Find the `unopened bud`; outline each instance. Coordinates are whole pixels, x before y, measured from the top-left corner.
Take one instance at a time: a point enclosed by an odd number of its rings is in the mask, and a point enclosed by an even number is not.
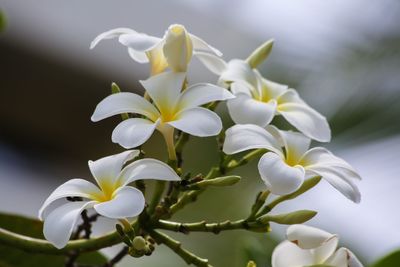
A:
[[[316,211],[308,210],[301,210],[293,212],[283,214],[273,215],[269,215],[269,214],[261,216],[258,220],[262,223],[274,222],[280,224],[285,224],[289,225],[294,224],[300,224],[305,222],[309,220],[314,217],[317,213]]]
[[[264,43],[252,52],[252,53],[246,60],[246,62],[252,67],[250,68],[255,68],[263,62],[269,55],[272,49],[274,40],[272,39],[271,39]]]
[[[132,243],[132,247],[137,250],[142,251],[140,250],[145,250],[147,244],[145,239],[141,236],[137,236],[133,239]]]

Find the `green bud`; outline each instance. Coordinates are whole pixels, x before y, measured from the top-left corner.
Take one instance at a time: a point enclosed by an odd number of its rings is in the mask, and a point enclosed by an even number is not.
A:
[[[289,213],[275,215],[271,215],[267,214],[262,216],[257,220],[262,223],[274,222],[280,224],[285,224],[289,225],[296,224],[300,224],[305,222],[309,220],[314,217],[317,213],[316,211],[308,210],[298,210],[300,211],[296,211]]]
[[[257,266],[255,262],[254,261],[250,261],[248,262],[246,267],[256,267]]]
[[[213,178],[215,179],[204,180],[185,186],[186,191],[187,190],[198,190],[206,188],[210,186],[215,186],[220,187],[233,185],[240,181],[241,177],[240,176],[236,176],[232,175],[234,176],[228,176]]]
[[[263,62],[269,55],[272,49],[274,40],[272,39],[271,39],[264,43],[252,52],[252,53],[246,60],[246,62],[252,67],[250,68],[255,68]]]
[[[145,239],[141,236],[137,236],[133,239],[132,243],[132,247],[136,250],[141,251],[146,249],[147,243]]]

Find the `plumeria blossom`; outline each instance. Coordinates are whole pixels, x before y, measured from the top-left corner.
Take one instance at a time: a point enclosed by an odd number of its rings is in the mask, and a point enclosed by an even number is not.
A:
[[[108,39],[118,38],[119,42],[128,48],[128,52],[132,59],[140,63],[151,63],[151,73],[154,75],[162,72],[168,67],[177,72],[185,72],[192,57],[193,51],[205,51],[221,57],[221,52],[208,44],[203,40],[196,36],[190,33],[188,33],[183,25],[173,24],[167,30],[162,38],[147,35],[147,34],[137,32],[128,28],[116,28],[98,35],[92,42],[90,48],[94,48],[101,40]]]
[[[208,53],[197,53],[202,62],[214,73],[220,76],[219,83],[226,86],[230,86],[231,91],[236,95],[236,98],[228,101],[228,109],[231,117],[236,124],[255,124],[264,127],[268,125],[276,115],[281,115],[292,125],[305,135],[320,142],[328,142],[331,138],[331,134],[329,125],[325,117],[312,108],[303,101],[295,90],[281,84],[263,78],[256,69],[252,69],[246,61],[235,59],[227,63],[220,58]]]
[[[364,267],[361,263],[351,251],[342,247],[337,250],[338,242],[338,236],[313,227],[302,225],[293,225],[287,228],[287,236],[288,240],[283,242],[276,247],[272,255],[272,267],[296,267],[319,266],[342,267]]]
[[[185,73],[166,72],[159,74],[141,82],[146,91],[153,101],[153,104],[137,94],[127,92],[114,94],[107,97],[98,104],[92,116],[92,121],[98,121],[114,115],[128,112],[142,115],[146,118],[132,118],[122,121],[114,130],[112,136],[112,141],[126,148],[136,147],[142,144],[149,139],[156,128],[163,134],[169,148],[173,147],[173,132],[175,128],[192,135],[201,137],[217,135],[222,130],[222,124],[221,120],[217,114],[207,109],[199,106],[210,102],[235,98],[228,90],[211,84],[203,83],[192,85],[181,92],[185,78]]]
[[[108,218],[119,219],[137,216],[142,212],[145,206],[145,200],[143,194],[137,189],[128,185],[132,182],[141,179],[153,179],[169,181],[179,181],[180,178],[171,167],[160,161],[153,159],[141,159],[133,162],[123,168],[123,165],[128,161],[133,159],[139,155],[139,150],[130,150],[94,161],[89,161],[89,168],[96,181],[98,186],[92,183],[82,179],[72,179],[61,185],[46,199],[39,212],[39,218],[44,221],[44,226],[43,230],[45,238],[51,242],[55,247],[60,248],[64,247],[68,241],[82,211],[93,207],[97,213]],[[67,197],[81,197],[83,201],[70,202],[54,207],[55,201]]]
[[[251,149],[258,149],[263,148],[270,151],[262,156],[258,164],[258,168],[261,178],[272,193],[279,195],[283,195],[291,193],[297,190],[302,184],[305,178],[317,175],[322,177],[349,199],[355,202],[359,202],[361,197],[358,189],[354,182],[361,179],[355,170],[346,162],[342,159],[335,156],[325,148],[319,147],[309,149],[311,140],[302,134],[297,132],[279,130],[275,127],[270,125],[265,128],[255,125],[248,124],[244,125],[236,125],[227,130],[223,150],[227,154],[233,154]]]

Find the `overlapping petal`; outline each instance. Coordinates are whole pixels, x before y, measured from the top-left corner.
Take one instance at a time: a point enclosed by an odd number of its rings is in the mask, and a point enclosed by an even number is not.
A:
[[[97,36],[91,43],[90,45],[90,49],[93,49],[100,41],[110,39],[117,38],[122,35],[125,34],[136,34],[137,32],[131,29],[127,28],[116,28],[102,33]]]
[[[127,161],[131,160],[139,155],[139,150],[129,150],[118,154],[104,157],[95,161],[89,161],[89,168],[93,176],[96,180],[99,186],[104,190],[109,188],[113,186],[120,173],[123,166]]]
[[[194,54],[209,70],[215,74],[220,76],[227,68],[228,66],[226,62],[224,60],[217,56],[209,53],[201,52],[194,52]]]
[[[124,45],[137,51],[144,52],[150,51],[162,41],[162,39],[157,37],[151,36],[148,35],[143,33],[139,33],[134,31],[134,32],[129,33],[127,34],[123,34],[119,36],[119,42]]]
[[[165,37],[164,36],[165,43],[163,47],[163,52],[169,67],[176,72],[185,72],[190,61],[193,53],[193,46],[192,41],[185,29],[182,25],[171,25],[168,30]]]
[[[93,195],[101,195],[102,193],[97,186],[85,180],[81,179],[72,179],[57,187],[45,201],[39,211],[39,216],[38,214],[39,219],[43,220],[44,214],[47,209],[51,203],[59,199],[67,197],[80,197],[88,199],[91,199]]]
[[[332,234],[323,230],[305,225],[295,224],[297,225],[292,225],[287,228],[286,236],[288,240],[296,244],[303,249],[314,249],[322,245],[335,236]]]
[[[99,214],[109,218],[113,218],[117,219],[120,218],[133,217],[139,215],[143,210],[145,206],[145,200],[143,195],[141,191],[135,188],[128,186],[124,186],[115,191],[112,199],[108,201],[99,203],[94,205],[94,208]]]
[[[265,103],[254,99],[246,94],[237,94],[235,99],[232,99],[227,102],[229,113],[233,121],[238,124],[253,124],[258,125],[264,127],[269,124],[272,120],[275,114],[277,103],[275,100]]]
[[[262,179],[268,188],[273,194],[280,195],[284,195],[289,194],[295,191],[300,187],[304,180],[305,174],[303,167],[299,166],[294,166],[294,167],[287,165],[281,157],[275,153],[269,152],[262,156],[258,164],[258,168]]]
[[[249,64],[242,60],[235,59],[228,62],[228,66],[226,70],[221,74],[220,79],[221,80],[228,83],[240,81],[242,82],[246,82],[249,86],[257,87],[258,79],[257,81],[257,76],[253,69],[249,66]]]
[[[307,136],[318,141],[325,142],[329,142],[331,138],[331,134],[329,125],[325,117],[304,103],[304,102],[293,89],[289,89],[283,94],[278,98],[278,113],[282,115],[287,121],[295,127],[301,132]]]
[[[223,148],[224,153],[229,154],[234,154],[251,149],[265,148],[274,152],[283,157],[283,153],[277,139],[270,133],[264,129],[256,125],[249,124],[245,124],[241,125],[238,124],[233,126],[226,131],[225,134],[226,135],[224,143]]]
[[[176,173],[171,167],[161,161],[149,158],[134,161],[125,167],[122,171],[120,175],[118,180],[118,184],[122,186],[130,183],[137,180],[150,179],[162,180],[167,181],[180,181],[180,177]]]
[[[218,56],[222,56],[222,53],[217,49],[210,45],[202,39],[193,34],[189,34],[191,41],[192,39],[193,46],[195,50],[200,51],[210,52],[215,54]]]
[[[275,248],[272,255],[272,267],[299,267],[310,266],[314,264],[312,257],[311,251],[302,249],[292,243],[288,241],[284,241]]]
[[[220,117],[216,113],[209,110],[205,108],[198,107],[194,108],[186,109],[178,113],[175,120],[167,123],[177,129],[195,136],[204,137],[217,135],[222,129],[222,123]]]
[[[141,145],[149,139],[155,130],[159,122],[158,119],[155,123],[146,119],[138,118],[132,118],[123,121],[119,124],[116,127],[113,131],[112,136],[112,141],[118,144],[127,149],[136,147]]]
[[[92,201],[86,202],[83,201],[79,202],[70,202],[63,205],[55,209],[47,215],[44,222],[43,231],[45,238],[49,241],[56,247],[60,249],[66,245],[77,222],[80,217],[81,212],[85,209],[92,207],[96,202]]]
[[[96,122],[101,120],[118,114],[127,113],[135,113],[143,115],[154,121],[159,117],[159,113],[157,109],[149,102],[142,97],[133,93],[125,92],[113,94],[104,99],[97,105],[95,110],[91,118],[92,121]]]

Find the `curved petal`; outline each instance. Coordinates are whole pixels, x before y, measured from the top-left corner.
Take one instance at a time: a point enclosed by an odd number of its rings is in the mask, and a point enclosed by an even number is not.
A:
[[[192,34],[189,34],[190,37],[192,41],[194,50],[200,51],[198,50],[200,50],[208,52],[211,52],[217,55],[218,56],[222,56],[222,53],[217,49],[213,47],[200,38]]]
[[[322,263],[324,262],[335,253],[335,251],[338,245],[339,239],[337,235],[333,235],[331,238],[326,241],[320,246],[314,249],[313,250],[314,261],[317,262]]]
[[[51,203],[58,199],[69,197],[79,197],[91,199],[95,195],[100,195],[103,193],[93,184],[85,180],[81,179],[71,179],[63,184],[56,188],[45,201],[39,211],[39,215],[38,216],[40,220],[43,220],[43,216],[44,212]]]
[[[140,63],[148,63],[149,61],[148,56],[147,58],[146,52],[137,51],[133,49],[128,47],[128,52],[131,58],[136,61]]]
[[[261,95],[263,98],[270,99],[274,99],[279,98],[277,97],[281,95],[288,89],[288,85],[281,84],[268,80],[264,78],[259,73],[260,83],[260,87]]]
[[[184,91],[180,97],[179,102],[179,108],[181,111],[185,109],[197,107],[210,102],[215,101],[221,101],[231,99],[236,97],[226,89],[212,84],[206,83],[199,83],[194,85],[193,85],[188,88]]]
[[[230,88],[231,92],[236,95],[242,94],[246,95],[250,97],[252,97],[252,91],[253,89],[249,87],[247,83],[238,81],[239,82],[235,82],[231,83]]]
[[[190,134],[194,136],[204,137],[217,135],[222,129],[222,123],[220,117],[216,113],[204,108],[198,107],[196,108],[187,109],[182,111],[176,115],[176,120],[168,122],[168,124],[182,131]]]
[[[67,243],[76,224],[80,216],[81,212],[85,209],[92,207],[96,203],[94,200],[89,202],[70,202],[63,205],[55,209],[50,213],[46,217],[44,223],[43,229],[44,237],[50,242],[57,248],[60,249],[64,247]]]
[[[302,157],[307,151],[310,145],[311,141],[312,140],[300,133],[291,131],[283,131],[272,125],[268,125],[266,128],[271,134],[278,138],[280,143],[284,145],[285,149],[285,154],[286,160],[289,164],[294,165],[298,164],[304,166],[300,163],[299,163]]]
[[[363,267],[363,265],[351,251],[346,248],[341,247],[343,248],[338,249],[334,255],[325,262],[327,265],[331,265],[337,267]]]
[[[91,43],[90,45],[90,49],[93,49],[99,42],[103,40],[116,38],[123,34],[137,33],[133,30],[128,28],[116,28],[102,33],[97,36]]]
[[[213,73],[220,76],[227,68],[227,64],[224,60],[219,57],[209,53],[201,52],[194,52],[194,55]]]
[[[288,240],[294,243],[298,246],[303,249],[314,249],[319,247],[336,236],[330,233],[320,229],[306,225],[296,224],[297,225],[292,225],[287,228],[286,236]]]
[[[138,95],[131,93],[126,92],[123,92],[110,95],[104,99],[97,105],[95,110],[91,118],[92,122],[96,122],[101,120],[118,114],[125,113],[135,113],[143,115],[154,121],[160,116],[160,115],[156,108],[149,102],[142,97]]]
[[[123,121],[117,125],[112,134],[112,141],[118,144],[127,149],[133,148],[141,145],[149,139],[153,133],[157,126],[158,122],[154,123],[146,119],[138,118],[132,118]]]
[[[178,72],[185,72],[190,61],[193,53],[193,45],[184,26],[175,24],[169,27],[164,38],[165,42],[163,48],[163,52],[169,66],[173,71]]]
[[[275,114],[277,104],[275,100],[270,101],[266,103],[259,101],[255,100],[247,95],[243,94],[238,94],[235,99],[227,100],[227,105],[229,113],[233,121],[238,124],[254,124],[263,127],[267,126],[272,120]]]
[[[151,77],[149,79],[140,81],[140,82],[152,99],[162,114],[169,114],[174,111],[177,102],[180,96],[184,80],[187,74],[183,72],[165,72]]]
[[[256,74],[253,69],[249,66],[249,64],[242,60],[235,59],[228,62],[228,67],[226,71],[222,73],[220,79],[226,82],[235,82],[239,81],[246,82],[250,87],[254,87],[256,88],[258,84],[258,82]]]
[[[321,147],[317,147],[308,151],[301,159],[301,163],[305,168],[307,172],[311,172],[312,174],[316,174],[321,176],[339,191],[348,198],[354,202],[359,203],[361,199],[361,195],[354,181],[362,179],[361,178],[350,165],[343,160],[335,156],[327,150]]]
[[[283,155],[280,144],[279,144],[277,139],[270,133],[264,129],[256,125],[248,124],[242,125],[235,125],[228,129],[225,133],[225,139],[224,143],[223,148],[224,153],[229,154],[233,154],[241,152],[246,150],[253,149],[264,148],[272,151],[283,157]]]
[[[109,156],[99,159],[95,161],[90,161],[88,162],[90,170],[97,182],[104,192],[109,192],[109,189],[114,187],[113,186],[120,174],[122,168],[124,164],[128,161],[133,159],[139,155],[139,150],[129,150],[118,154]]]
[[[144,33],[132,32],[133,33],[123,34],[119,36],[119,41],[120,43],[137,51],[145,52],[151,50],[161,42],[162,40],[161,38],[150,36]]]
[[[289,194],[295,191],[300,187],[304,180],[305,176],[304,169],[300,166],[291,167],[284,162],[280,156],[272,152],[268,152],[262,156],[258,164],[258,169],[262,179],[268,188],[273,194],[280,195],[284,195]]]
[[[147,179],[161,180],[168,181],[180,181],[181,179],[171,167],[164,163],[155,159],[147,158],[145,159],[138,160],[130,164],[123,169],[120,175],[118,183],[120,185],[126,185],[136,180]]]
[[[331,133],[329,125],[325,117],[304,103],[293,89],[289,89],[282,95],[278,99],[278,113],[282,115],[287,121],[295,127],[301,132],[307,136],[318,141],[323,142],[329,142],[331,138]]]
[[[310,266],[314,264],[313,258],[311,252],[308,250],[304,250],[300,248],[294,244],[288,241],[284,241],[275,248],[272,254],[272,267],[297,267]]]
[[[96,204],[94,208],[96,212],[103,216],[116,219],[129,217],[133,217],[139,215],[143,210],[145,206],[145,199],[141,191],[135,188],[129,186],[122,187],[114,192],[113,198],[109,201]]]

